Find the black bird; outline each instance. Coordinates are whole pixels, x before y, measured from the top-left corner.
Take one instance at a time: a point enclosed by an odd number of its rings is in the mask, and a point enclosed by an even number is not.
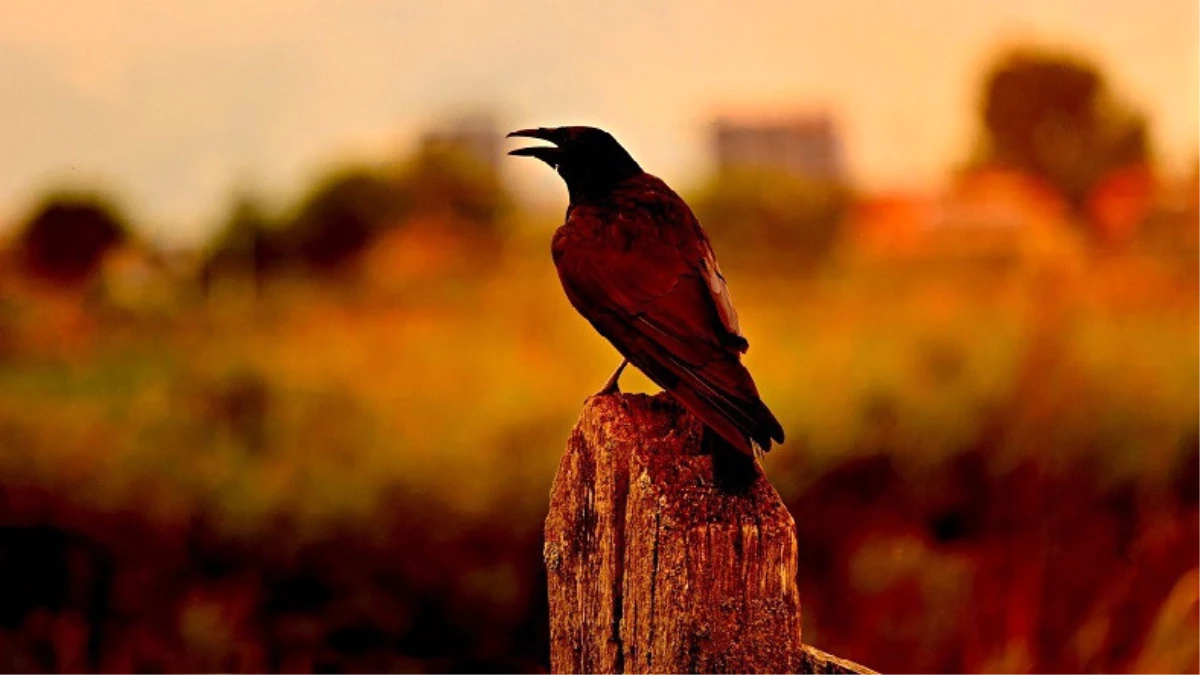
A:
[[[737,316],[708,238],[686,203],[661,180],[643,171],[626,150],[606,131],[589,127],[523,129],[507,135],[545,140],[554,145],[516,149],[507,154],[537,158],[555,169],[565,182],[570,196],[564,224],[554,233],[552,256],[569,301],[625,358],[598,395],[617,393],[619,376],[629,362],[679,401],[730,446],[751,457],[785,438],[780,424],[760,398],[753,379],[739,358],[750,346],[739,329]]]

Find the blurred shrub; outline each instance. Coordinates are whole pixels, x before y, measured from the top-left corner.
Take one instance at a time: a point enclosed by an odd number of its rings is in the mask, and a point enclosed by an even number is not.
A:
[[[211,244],[203,275],[209,278],[216,274],[232,271],[252,271],[256,276],[281,266],[287,258],[278,222],[269,216],[259,198],[250,194],[240,194],[235,197],[225,221]]]
[[[208,430],[222,433],[227,440],[253,454],[262,453],[268,445],[267,422],[273,402],[272,384],[260,373],[250,370],[233,372],[213,382],[206,382],[200,397],[200,416]]]
[[[63,284],[78,284],[90,278],[98,269],[106,252],[124,241],[129,235],[128,225],[115,206],[99,195],[82,193],[57,193],[45,198],[19,228],[18,250],[25,270],[32,275]]]
[[[693,202],[702,225],[719,241],[723,249],[728,247],[736,254],[763,255],[782,251],[799,265],[811,265],[823,259],[829,252],[836,238],[844,214],[850,202],[850,190],[844,185],[768,169],[741,169],[718,173]]]
[[[1200,569],[1192,569],[1179,578],[1159,610],[1142,651],[1132,669],[1137,672],[1190,672],[1200,660],[1200,645],[1195,636],[1200,594]]]
[[[381,171],[368,167],[353,167],[334,172],[319,180],[298,208],[294,217],[286,224],[282,239],[285,250],[296,259],[312,268],[328,270],[349,261],[366,248],[377,234],[402,214],[403,199],[396,185]]]
[[[1090,191],[1112,170],[1145,163],[1151,158],[1145,119],[1108,89],[1107,77],[1089,60],[1072,55],[1022,47],[1003,56],[987,73],[980,104],[982,126],[981,161],[1013,166],[1048,180],[1077,208],[1081,208]]]
[[[496,222],[510,209],[511,199],[494,169],[451,147],[426,147],[398,166],[351,166],[330,172],[318,179],[289,217],[277,219],[270,218],[258,199],[245,194],[235,198],[226,221],[212,246],[205,272],[206,276],[234,271],[252,271],[258,275],[292,265],[329,273],[359,262],[360,255],[384,233],[420,219],[451,225],[457,235],[496,235]]]
[[[399,167],[397,186],[409,215],[445,217],[475,225],[484,230],[490,230],[511,207],[511,199],[495,168],[450,145],[435,145],[424,148]]]

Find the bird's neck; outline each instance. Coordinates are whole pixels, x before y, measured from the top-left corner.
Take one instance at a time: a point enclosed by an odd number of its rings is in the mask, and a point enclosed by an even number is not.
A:
[[[568,191],[570,203],[573,205],[601,203],[623,184],[644,174],[640,168],[626,172],[585,175],[569,177],[564,176]]]

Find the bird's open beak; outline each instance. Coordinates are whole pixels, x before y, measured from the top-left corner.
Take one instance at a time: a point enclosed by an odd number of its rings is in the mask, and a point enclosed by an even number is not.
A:
[[[535,146],[516,149],[506,153],[512,156],[527,156],[536,158],[546,163],[552,168],[557,169],[563,150],[559,147],[547,146]],[[518,137],[524,137],[542,140],[558,144],[562,138],[560,130],[551,128],[522,129],[510,133],[505,136],[509,138]]]

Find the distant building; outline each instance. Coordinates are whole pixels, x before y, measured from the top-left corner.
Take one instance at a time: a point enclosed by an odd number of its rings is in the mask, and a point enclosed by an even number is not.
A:
[[[837,181],[844,177],[843,149],[840,133],[831,115],[826,113],[765,117],[719,117],[714,124],[713,141],[718,171],[749,168],[778,170],[798,175]]]
[[[449,150],[462,153],[474,159],[481,165],[492,171],[498,171],[501,154],[503,134],[494,118],[488,115],[473,115],[457,118],[438,128],[422,135],[419,142],[421,152],[435,152]]]

